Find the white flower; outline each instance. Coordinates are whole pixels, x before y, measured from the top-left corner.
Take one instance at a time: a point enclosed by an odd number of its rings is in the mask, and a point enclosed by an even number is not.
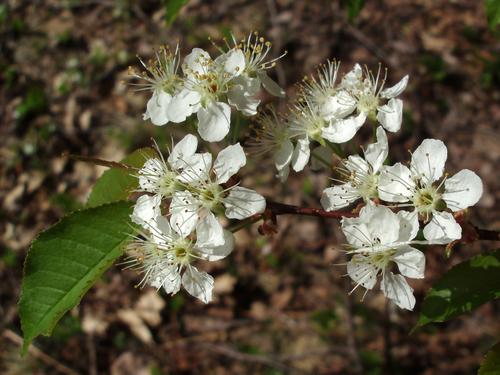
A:
[[[294,151],[294,146],[290,138],[289,129],[286,124],[286,120],[277,114],[272,107],[267,112],[260,114],[257,120],[257,125],[252,128],[254,132],[253,137],[248,143],[249,148],[249,152],[256,156],[262,156],[266,154],[271,154],[280,179],[284,182],[287,178],[289,173],[289,166],[292,162]]]
[[[220,152],[212,166],[211,158],[207,159],[192,169],[192,173],[198,176],[192,180],[188,189],[174,193],[170,208],[171,217],[170,222],[175,231],[182,233],[190,233],[197,224],[200,219],[209,216],[213,216],[213,212],[217,213],[225,211],[225,217],[232,219],[243,219],[264,211],[266,203],[264,197],[253,190],[234,185],[227,187],[222,186],[246,164],[246,157],[242,148],[239,143],[227,147]]]
[[[232,233],[221,229],[215,218],[208,216],[199,222],[196,228],[196,239],[192,236],[181,235],[171,228],[168,220],[161,216],[156,217],[152,222],[148,215],[144,217],[137,217],[138,221],[149,223],[143,226],[145,231],[140,232],[141,237],[137,237],[128,247],[128,251],[131,256],[130,266],[144,274],[141,285],[148,284],[158,289],[163,287],[168,294],[176,294],[182,285],[188,293],[206,303],[211,302],[214,280],[208,273],[200,271],[191,264],[194,260],[201,259],[211,261],[219,260],[225,257],[234,249],[234,238]]]
[[[151,158],[146,161],[136,176],[139,181],[139,191],[151,193],[159,197],[160,203],[162,198],[168,198],[172,196],[174,192],[182,188],[184,183],[192,181],[195,177],[192,168],[201,163],[208,157],[204,154],[196,154],[198,141],[195,136],[188,134],[176,145],[175,144],[166,162],[158,149],[159,158]]]
[[[424,229],[424,238],[435,243],[447,243],[461,238],[461,227],[455,220],[452,214],[443,211],[447,208],[454,212],[462,210],[475,204],[481,197],[483,190],[482,181],[474,172],[464,169],[449,179],[446,174],[441,182],[437,183],[443,175],[445,163],[447,158],[447,149],[442,141],[433,139],[425,139],[412,155],[410,168],[398,163],[390,167],[384,167],[380,174],[379,189],[379,198],[389,202],[410,202],[407,206],[413,206],[424,220],[429,222]]]
[[[348,157],[337,170],[340,174],[340,178],[338,181],[342,184],[325,189],[321,199],[321,203],[324,209],[328,211],[340,209],[347,206],[361,198],[366,202],[379,196],[377,190],[379,176],[379,172],[388,154],[388,143],[386,134],[382,127],[378,127],[376,132],[377,138],[377,142],[369,145],[364,152],[365,159],[357,155]]]
[[[403,109],[403,101],[396,98],[405,90],[409,78],[408,74],[404,77],[396,84],[390,88],[384,89],[385,77],[381,78],[380,66],[376,76],[366,69],[364,73],[360,65],[356,64],[351,72],[345,75],[341,83],[341,87],[346,90],[355,101],[358,114],[364,114],[365,118],[361,121],[364,122],[367,117],[374,121],[376,120],[388,131],[395,132],[401,128]],[[358,118],[357,126],[358,125],[362,118]]]
[[[183,82],[177,73],[179,62],[179,46],[177,45],[174,52],[171,52],[168,47],[162,47],[159,51],[155,53],[155,59],[148,65],[139,59],[146,71],[142,73],[129,69],[132,76],[148,82],[144,84],[132,84],[139,87],[139,90],[149,90],[153,91],[152,96],[148,102],[146,111],[143,116],[144,120],[150,119],[153,124],[161,126],[166,124],[170,121],[176,122],[172,117],[172,112],[176,108],[171,106],[173,100]]]
[[[374,289],[378,275],[382,276],[380,287],[386,297],[402,308],[412,310],[415,304],[415,298],[413,294],[413,290],[408,284],[405,277],[414,278],[424,278],[425,258],[423,253],[409,245],[422,242],[414,241],[419,229],[417,214],[405,211],[401,211],[396,214],[386,207],[382,206],[376,206],[371,202],[361,209],[359,218],[343,218],[342,223],[342,229],[350,246],[354,249],[349,252],[353,255],[347,266],[348,276],[356,283],[355,289],[360,285],[368,290]],[[395,264],[400,273],[394,275]]]

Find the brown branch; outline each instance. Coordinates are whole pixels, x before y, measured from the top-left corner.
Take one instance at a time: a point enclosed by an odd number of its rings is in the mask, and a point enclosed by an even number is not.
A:
[[[77,161],[81,161],[89,163],[96,165],[112,168],[116,168],[130,170],[136,170],[137,168],[131,166],[123,163],[111,161],[106,160],[97,158],[65,153],[61,156]]]
[[[330,218],[354,217],[359,215],[350,211],[326,211],[322,209],[316,208],[302,207],[275,202],[269,201],[267,203],[266,209],[270,211],[273,215],[277,216],[287,214],[311,216]]]

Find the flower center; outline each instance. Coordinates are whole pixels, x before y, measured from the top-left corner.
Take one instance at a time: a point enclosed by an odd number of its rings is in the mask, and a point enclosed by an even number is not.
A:
[[[413,199],[413,202],[419,213],[423,214],[427,216],[432,213],[436,209],[438,205],[441,200],[441,194],[437,190],[437,189],[432,186],[428,186],[426,187],[417,189],[416,193]]]
[[[376,111],[379,105],[379,98],[375,95],[371,93],[367,94],[364,94],[359,97],[358,103],[357,107],[360,112],[366,113],[368,117],[372,120],[376,119]]]
[[[178,186],[178,182],[176,178],[176,173],[171,171],[166,171],[163,176],[159,179],[158,184],[159,193],[164,196],[166,197],[170,196],[176,191]]]
[[[377,198],[377,188],[379,179],[378,175],[368,174],[360,181],[352,180],[352,184],[356,187],[360,196],[366,201],[372,198]]]
[[[212,183],[207,185],[204,189],[200,191],[199,196],[202,203],[202,206],[212,211],[216,209],[219,205],[222,199],[222,194],[223,190],[221,186],[215,183]]]

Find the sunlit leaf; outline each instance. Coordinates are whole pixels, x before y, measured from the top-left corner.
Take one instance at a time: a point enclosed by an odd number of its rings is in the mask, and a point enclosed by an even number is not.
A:
[[[133,230],[129,218],[132,208],[131,202],[117,202],[76,212],[64,218],[46,231],[41,233],[33,242],[25,262],[19,310],[24,338],[23,352],[25,352],[32,340],[40,334],[49,335],[62,316],[70,309],[77,305],[83,296],[95,282],[114,262],[122,253],[124,245],[130,238],[130,234]]]
[[[190,0],[164,0],[164,6],[166,10],[166,13],[165,20],[168,25],[172,24],[176,18],[178,14],[184,5],[185,6],[188,2]]]

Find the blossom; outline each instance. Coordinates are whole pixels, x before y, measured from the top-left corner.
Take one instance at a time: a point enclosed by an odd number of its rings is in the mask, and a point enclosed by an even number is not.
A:
[[[387,207],[383,206],[377,206],[370,201],[361,209],[359,218],[342,218],[342,230],[352,250],[348,252],[353,255],[347,265],[348,276],[356,283],[355,290],[359,285],[370,291],[375,287],[379,274],[382,278],[380,287],[385,296],[401,308],[412,310],[415,304],[415,298],[412,290],[405,278],[424,278],[425,258],[423,253],[410,245],[421,242],[414,240],[419,230],[418,218],[416,212],[400,211],[396,214]],[[395,268],[395,264],[399,273],[394,274]]]
[[[141,73],[130,68],[130,73],[132,76],[146,81],[148,83],[134,84],[135,86],[139,86],[139,90],[151,90],[153,93],[147,104],[146,111],[143,116],[144,120],[150,119],[153,124],[159,126],[164,125],[171,121],[177,122],[174,116],[175,108],[172,103],[182,84],[182,79],[177,73],[179,65],[179,46],[177,45],[173,53],[167,46],[161,47],[159,51],[155,53],[155,59],[148,64],[144,63],[142,59],[139,59],[146,71]]]
[[[239,143],[229,146],[220,151],[212,166],[211,156],[205,159],[203,164],[199,164],[191,170],[193,177],[186,190],[174,192],[170,208],[170,224],[179,233],[190,233],[201,219],[212,216],[216,213],[224,213],[227,218],[241,220],[264,211],[266,203],[264,197],[253,190],[235,185],[229,186],[225,185],[246,163],[246,157],[241,146]]]
[[[377,120],[387,131],[394,132],[399,130],[402,122],[403,104],[402,100],[397,98],[405,89],[407,85],[409,77],[408,75],[404,76],[398,83],[391,87],[384,89],[385,77],[381,78],[380,66],[376,76],[366,69],[364,73],[359,64],[356,64],[352,70],[344,76],[340,86],[344,89],[354,98],[358,115],[356,125],[361,126],[367,117],[374,121]],[[364,118],[358,116],[363,114]]]
[[[357,155],[349,156],[348,159],[343,161],[341,167],[336,169],[340,175],[340,180],[341,184],[325,189],[321,199],[321,203],[324,209],[328,211],[340,209],[347,206],[361,198],[366,202],[377,197],[378,193],[377,189],[379,177],[379,172],[388,154],[388,143],[386,134],[382,127],[378,126],[376,133],[377,137],[377,142],[369,145],[364,152],[364,159]]]
[[[412,155],[409,168],[400,163],[384,167],[381,172],[378,191],[380,198],[388,202],[404,203],[408,202],[407,206],[414,207],[423,220],[428,223],[425,227],[423,233],[426,239],[435,243],[445,244],[461,238],[461,228],[450,212],[444,212],[446,208],[456,213],[477,203],[481,196],[483,191],[482,181],[474,172],[467,169],[462,170],[449,178],[446,173],[443,179],[444,168],[447,157],[447,149],[442,141],[434,139],[425,139]]]
[[[143,222],[144,231],[140,231],[140,235],[128,247],[128,251],[132,256],[130,263],[132,268],[136,269],[144,274],[141,285],[148,284],[158,289],[162,287],[169,294],[175,295],[182,286],[188,293],[206,303],[211,302],[214,283],[213,276],[199,270],[191,264],[198,259],[213,261],[224,259],[234,248],[234,238],[231,232],[221,229],[215,218],[208,216],[197,224],[195,234],[188,235],[180,234],[172,229],[168,220],[162,216],[157,216],[153,221],[148,213],[144,216],[137,212],[138,216],[133,217],[134,222]],[[154,199],[153,197],[144,196],[146,201]],[[154,201],[148,204],[154,208]]]

